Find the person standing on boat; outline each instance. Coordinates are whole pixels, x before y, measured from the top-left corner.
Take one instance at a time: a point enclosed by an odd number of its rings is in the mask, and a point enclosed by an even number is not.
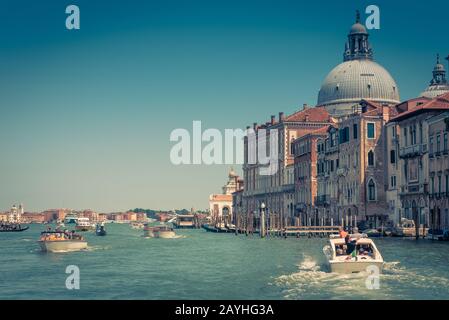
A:
[[[350,240],[350,236],[347,234],[345,237],[345,243],[347,248],[346,250],[346,254],[350,255],[356,248],[356,240]]]

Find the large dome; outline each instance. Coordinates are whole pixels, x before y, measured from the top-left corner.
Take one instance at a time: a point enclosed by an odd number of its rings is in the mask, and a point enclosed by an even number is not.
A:
[[[345,47],[344,56],[344,62],[335,67],[327,76],[324,81],[319,92],[317,105],[325,107],[332,115],[337,116],[344,115],[353,112],[354,106],[358,105],[361,100],[365,99],[384,104],[396,104],[400,102],[399,91],[395,82],[389,73],[380,65],[373,61],[373,51],[368,40],[369,35],[360,20],[360,15],[357,10],[356,21],[351,27]]]
[[[387,70],[380,65],[373,61],[368,59],[359,59],[346,61],[338,65],[328,74],[323,83],[319,92],[318,99],[318,105],[327,107],[328,111],[336,115],[352,111],[352,106],[358,103],[362,99],[367,99],[375,102],[393,104],[399,103],[399,92],[396,83]]]

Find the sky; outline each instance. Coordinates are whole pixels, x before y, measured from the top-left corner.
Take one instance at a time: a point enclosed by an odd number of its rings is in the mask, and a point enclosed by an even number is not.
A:
[[[366,19],[365,8],[372,3],[380,7],[380,30],[370,30],[370,41],[374,50],[374,58],[390,72],[398,84],[402,100],[417,96],[429,83],[437,52],[446,57],[449,53],[449,2],[431,0],[419,3],[404,1],[307,1],[270,1],[198,0],[116,1],[96,0],[46,1],[0,0],[0,211],[5,211],[13,204],[23,203],[26,210],[35,211],[59,207],[78,209],[88,208],[103,212],[125,210],[137,207],[159,209],[188,208],[207,209],[209,194],[219,192],[226,181],[230,165],[173,165],[170,160],[170,133],[178,127],[192,131],[192,120],[202,121],[203,128],[244,128],[254,122],[266,122],[272,114],[296,112],[304,103],[314,105],[323,79],[332,68],[341,62],[346,38],[358,8],[362,13],[362,20]],[[80,7],[80,30],[67,30],[65,9],[70,3]],[[239,174],[242,168],[235,166]]]

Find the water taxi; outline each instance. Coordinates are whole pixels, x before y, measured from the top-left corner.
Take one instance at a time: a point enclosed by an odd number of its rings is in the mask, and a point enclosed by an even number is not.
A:
[[[89,231],[94,229],[96,227],[90,222],[89,218],[79,217],[81,218],[78,218],[75,228],[76,231]]]
[[[77,234],[73,232],[63,231],[55,230],[57,231],[46,231],[42,232],[40,238],[38,242],[43,252],[58,252],[77,251],[82,250],[87,248],[87,242],[82,236]]]
[[[131,228],[134,229],[140,230],[144,228],[144,224],[143,223],[139,223],[135,222],[136,223],[131,223]]]
[[[323,250],[328,260],[331,272],[342,273],[356,273],[366,271],[369,266],[374,266],[378,268],[379,272],[382,272],[384,261],[380,253],[372,239],[370,239],[365,235],[350,235],[349,242],[356,248],[351,252],[347,252],[348,245],[344,239],[335,235],[330,237],[329,244],[323,248]]]
[[[176,235],[174,231],[171,227],[163,225],[157,226],[149,226],[147,223],[144,227],[144,237],[155,238],[176,238]]]

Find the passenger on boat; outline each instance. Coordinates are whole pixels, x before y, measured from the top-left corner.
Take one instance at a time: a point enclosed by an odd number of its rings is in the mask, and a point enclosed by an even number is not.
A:
[[[345,254],[344,253],[343,245],[339,245],[338,247],[337,245],[336,252],[337,256],[341,256]]]
[[[348,233],[341,227],[339,229],[339,234],[340,238],[346,238],[347,235],[348,237]]]

